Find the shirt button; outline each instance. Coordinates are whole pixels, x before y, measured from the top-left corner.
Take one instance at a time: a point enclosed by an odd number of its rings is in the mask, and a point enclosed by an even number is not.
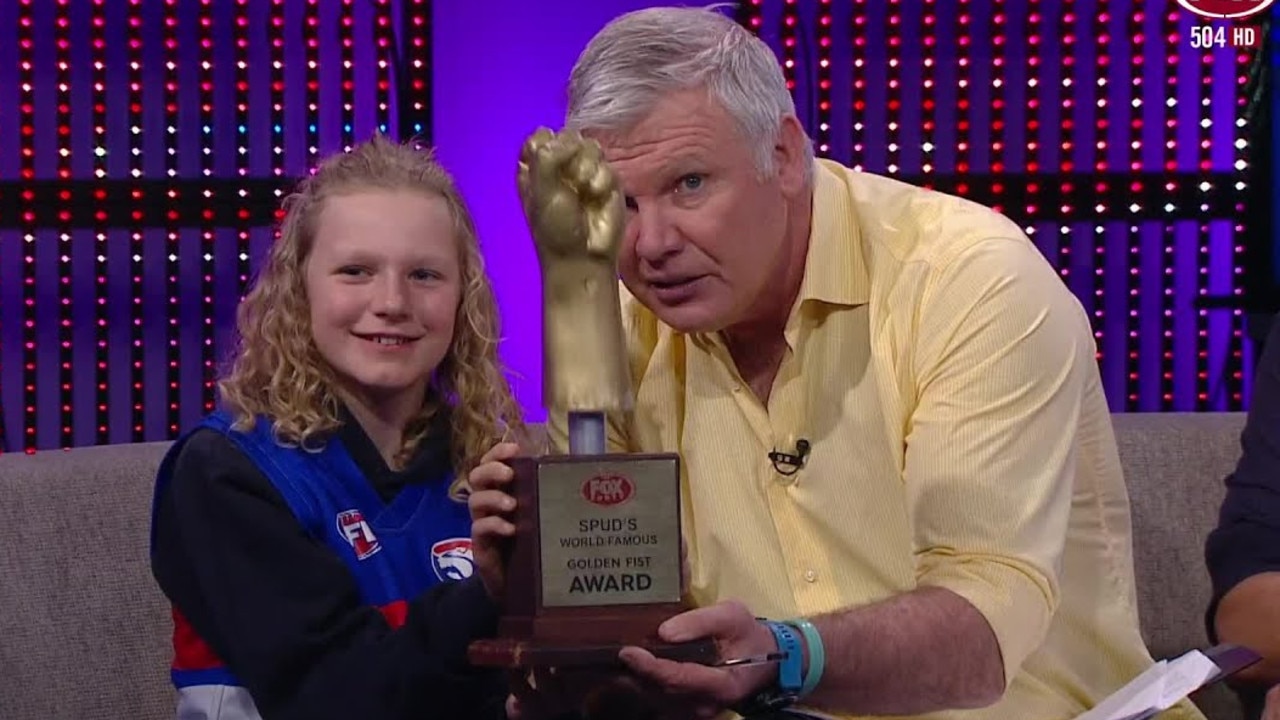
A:
[[[807,582],[812,583],[816,582],[818,577],[818,573],[814,570],[811,569],[804,572],[804,578]]]

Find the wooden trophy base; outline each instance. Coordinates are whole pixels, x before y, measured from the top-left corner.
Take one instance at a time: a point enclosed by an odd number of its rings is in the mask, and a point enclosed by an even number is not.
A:
[[[660,658],[676,661],[710,664],[718,660],[718,652],[713,640],[704,640],[682,643],[665,643],[656,636],[656,629],[664,620],[686,609],[680,604],[664,605],[624,608],[616,614],[605,614],[600,608],[566,609],[534,618],[505,617],[501,619],[497,638],[474,641],[469,648],[469,660],[475,666],[518,669],[594,667],[600,669],[625,667],[618,656],[621,649],[628,646],[640,647]]]
[[[680,662],[707,664],[717,661],[717,649],[711,640],[676,644],[648,642],[600,645],[561,645],[545,640],[531,638],[523,640],[505,637],[474,641],[469,648],[468,656],[472,665],[516,670],[547,668],[623,668],[618,652],[625,646],[641,647],[660,658]]]
[[[575,613],[551,611],[537,618],[504,617],[500,622],[499,637],[472,642],[468,655],[472,665],[506,670],[519,678],[516,682],[529,684],[549,693],[557,713],[571,708],[581,720],[657,720],[670,717],[670,698],[629,671],[618,655],[625,646],[642,647],[662,659],[711,665],[718,660],[718,651],[712,639],[683,643],[664,643],[656,638],[656,628],[662,621],[684,609],[678,604],[625,607],[626,614],[604,614],[600,608],[580,609]]]

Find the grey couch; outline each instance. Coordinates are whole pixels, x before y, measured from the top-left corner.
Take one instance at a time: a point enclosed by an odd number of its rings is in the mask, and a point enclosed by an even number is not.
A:
[[[155,443],[0,456],[0,676],[0,720],[171,719],[173,696],[167,683],[169,655],[169,610],[149,575],[147,546],[153,473],[167,444]],[[1201,551],[1204,535],[1212,527],[1223,492],[1221,478],[1234,467],[1243,417],[1235,414],[1116,415],[1115,426],[1133,500],[1138,585],[1144,634],[1155,657],[1170,657],[1206,644],[1202,615],[1209,591]],[[1213,720],[1233,720],[1240,715],[1228,691],[1216,689],[1196,698]]]

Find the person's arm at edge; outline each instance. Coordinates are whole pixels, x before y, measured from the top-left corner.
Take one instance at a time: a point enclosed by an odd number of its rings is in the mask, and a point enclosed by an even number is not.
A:
[[[1210,608],[1210,631],[1218,641],[1243,645],[1261,653],[1265,660],[1239,673],[1234,679],[1264,685],[1280,684],[1280,317],[1275,318],[1257,369],[1251,406],[1241,439],[1242,455],[1232,476],[1227,479],[1227,494],[1220,512],[1219,524],[1206,542],[1206,559],[1214,587],[1215,604]]]

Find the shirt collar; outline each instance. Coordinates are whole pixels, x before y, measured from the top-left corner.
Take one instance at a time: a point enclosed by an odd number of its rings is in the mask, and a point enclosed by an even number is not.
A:
[[[845,306],[854,306],[868,303],[870,296],[870,283],[862,248],[862,236],[857,222],[858,218],[845,178],[835,172],[827,161],[819,160],[814,163],[814,188],[811,215],[811,226],[804,273],[797,300],[797,306],[811,300]]]

